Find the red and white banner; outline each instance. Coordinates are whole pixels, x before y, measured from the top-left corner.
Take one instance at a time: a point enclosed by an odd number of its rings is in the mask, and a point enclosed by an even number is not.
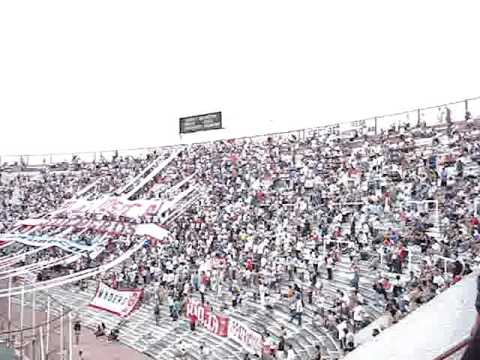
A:
[[[116,290],[100,282],[95,296],[92,300],[89,306],[99,309],[104,310],[119,316],[124,317],[128,316],[133,311],[143,295],[143,289],[120,290]]]
[[[211,332],[217,335],[225,337],[228,335],[228,325],[229,317],[219,314],[215,314],[211,313],[209,308],[207,305],[203,305],[199,300],[193,299],[188,299],[187,304],[187,312],[186,314],[188,318],[193,314],[197,316],[198,325],[204,327]]]
[[[61,213],[82,215],[86,213],[93,213],[119,217],[120,216],[131,218],[138,218],[144,216],[155,216],[159,215],[162,205],[166,205],[164,201],[152,200],[140,200],[134,201],[113,197],[108,197],[96,200],[87,200],[79,199],[67,201],[56,211],[53,213]]]
[[[28,226],[27,231],[31,231],[35,226],[35,230],[39,230],[43,229],[48,230],[51,228],[63,228],[65,232],[69,228],[73,231],[78,231],[89,230],[100,233],[121,234],[135,234],[137,225],[129,222],[108,221],[101,221],[86,219],[50,218],[52,219],[30,219],[20,220],[16,225],[18,226],[13,230],[20,230],[22,226]]]
[[[203,305],[199,300],[190,298],[187,302],[187,317],[189,317],[193,314],[197,316],[198,325],[205,327],[211,332],[219,336],[228,337],[241,344],[243,348],[251,354],[261,355],[264,347],[262,335],[259,333],[251,329],[245,324],[222,314],[215,314],[211,313],[207,305]]]
[[[229,319],[228,333],[228,337],[233,339],[242,345],[244,349],[248,351],[251,354],[262,355],[263,342],[262,337],[258,332],[252,330],[244,324],[232,318]]]
[[[19,221],[14,229],[21,232],[26,228],[25,232],[34,230],[38,231],[49,230],[52,228],[61,229],[67,234],[88,230],[102,234],[106,233],[113,235],[144,235],[156,240],[158,242],[165,242],[169,237],[169,232],[158,224],[149,223],[145,224],[134,224],[126,222],[106,221],[100,221],[85,219],[54,219],[27,219]]]

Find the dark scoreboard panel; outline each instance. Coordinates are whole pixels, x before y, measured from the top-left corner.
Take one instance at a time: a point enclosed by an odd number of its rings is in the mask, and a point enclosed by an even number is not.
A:
[[[214,113],[204,114],[180,118],[179,121],[180,133],[190,133],[200,131],[220,129],[222,128],[222,112],[216,112]]]

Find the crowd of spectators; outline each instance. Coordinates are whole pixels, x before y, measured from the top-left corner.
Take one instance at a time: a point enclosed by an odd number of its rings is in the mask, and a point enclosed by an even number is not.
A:
[[[197,145],[188,148],[176,168],[184,177],[192,173],[192,166],[199,179],[210,186],[208,194],[174,222],[170,229],[175,240],[166,247],[146,248],[114,275],[123,286],[145,285],[153,290],[155,300],[169,305],[169,314],[175,321],[185,307],[185,299],[192,293],[199,291],[202,301],[208,302],[208,295],[231,299],[231,306],[238,306],[248,295],[267,309],[287,301],[291,310],[291,319],[301,326],[304,307],[312,307],[315,312],[314,324],[331,330],[346,352],[355,346],[354,333],[373,320],[368,312],[360,284],[363,280],[361,264],[367,264],[376,276],[375,282],[367,283],[377,294],[377,304],[383,308],[388,324],[375,329],[375,333],[404,316],[459,280],[478,264],[479,220],[472,207],[480,185],[476,181],[479,128],[475,121],[445,127],[429,128],[424,126],[395,128],[376,137],[325,135],[302,139],[293,138],[236,140]],[[350,260],[351,290],[339,290],[332,296],[323,291],[325,282],[335,282],[335,265],[343,256]]]
[[[434,127],[399,125],[373,136],[358,131],[342,134],[335,131],[311,133],[302,137],[290,136],[240,139],[193,145],[184,148],[167,167],[133,195],[132,199],[163,199],[165,192],[189,178],[207,189],[203,196],[169,225],[173,241],[158,247],[146,242],[142,250],[113,271],[102,275],[102,279],[115,287],[146,287],[146,300],[168,305],[170,318],[176,322],[184,311],[187,297],[198,292],[204,304],[212,297],[223,300],[226,307],[235,308],[248,298],[269,310],[286,303],[291,311],[290,321],[302,327],[304,310],[308,308],[314,311],[313,325],[332,332],[345,352],[355,348],[355,334],[373,320],[367,308],[364,284],[376,292],[375,306],[380,307],[389,324],[394,323],[456,282],[479,264],[480,221],[474,207],[480,186],[476,180],[480,150],[480,123],[469,120]],[[2,180],[0,222],[5,232],[18,220],[47,213],[88,185],[96,182],[83,196],[93,199],[116,190],[130,181],[158,155],[138,159],[117,159],[99,164],[78,164],[76,171],[60,174],[44,170],[38,174],[17,174]],[[350,281],[348,290],[337,288],[334,296],[326,290],[328,284],[336,284],[337,263],[348,261]],[[280,337],[276,356],[291,359],[287,335]],[[115,246],[117,252],[129,247],[132,238],[109,240],[106,246]],[[90,233],[82,241],[88,243],[96,234]]]

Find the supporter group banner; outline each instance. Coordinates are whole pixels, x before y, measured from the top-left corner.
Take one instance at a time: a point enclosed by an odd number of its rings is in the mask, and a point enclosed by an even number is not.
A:
[[[142,200],[132,201],[120,198],[112,197],[108,197],[95,200],[89,200],[79,199],[67,201],[53,214],[62,213],[82,215],[86,213],[104,214],[106,215],[119,217],[138,218],[144,216],[156,216],[160,215],[162,209],[167,205],[164,201],[154,200]]]
[[[56,246],[64,250],[72,252],[87,254],[87,253],[95,251],[96,245],[88,246],[76,243],[72,241],[44,236],[33,236],[17,234],[5,234],[3,238],[11,239],[11,241],[21,243],[28,246],[42,247],[43,246],[47,247]]]
[[[204,327],[211,332],[217,335],[231,338],[242,345],[243,348],[251,354],[256,354],[261,355],[263,347],[263,339],[261,334],[251,329],[245,324],[237,320],[221,314],[215,314],[211,313],[208,306],[203,304],[198,300],[189,298],[187,302],[187,317],[189,317],[193,314],[197,316],[198,325]]]
[[[91,252],[96,250],[98,245],[97,241],[103,234],[118,235],[134,235],[145,236],[150,240],[152,245],[165,242],[170,238],[170,233],[160,225],[151,223],[145,224],[136,224],[108,221],[100,221],[84,219],[26,219],[18,222],[12,234],[4,234],[3,239],[22,243],[29,246],[43,246],[48,245],[60,247],[68,251],[72,250],[76,251]],[[92,230],[100,236],[93,238],[90,246],[76,242],[70,236],[88,230]],[[28,235],[28,232],[37,231],[47,231],[51,229],[57,229],[61,230],[55,236],[34,236]],[[14,232],[21,230],[26,234]],[[0,248],[2,247],[0,242]]]
[[[236,320],[231,318],[229,319],[228,332],[228,337],[231,338],[241,344],[245,350],[252,354],[256,354],[261,355],[262,352],[263,342],[262,336],[257,332],[252,330],[247,326],[240,322]]]
[[[143,289],[123,290],[116,290],[102,283],[100,283],[97,289],[95,296],[91,301],[89,305],[91,307],[107,311],[121,317],[126,317],[134,310],[141,298],[143,293]]]
[[[205,327],[209,331],[217,335],[224,337],[228,336],[228,317],[220,314],[215,314],[210,311],[208,305],[203,305],[200,301],[193,299],[188,299],[187,304],[187,315],[189,318],[192,314],[196,315],[198,325]]]
[[[126,222],[108,221],[101,221],[85,219],[69,219],[56,218],[51,219],[28,219],[19,221],[14,229],[19,231],[22,226],[31,226],[27,231],[44,229],[42,230],[48,230],[52,228],[64,229],[66,235],[76,231],[91,230],[95,232],[112,234],[135,235],[147,235],[160,240],[167,236],[168,236],[168,231],[159,225],[150,223],[146,224],[135,224]]]

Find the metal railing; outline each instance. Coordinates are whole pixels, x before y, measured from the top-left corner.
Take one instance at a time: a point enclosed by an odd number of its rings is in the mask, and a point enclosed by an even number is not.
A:
[[[44,296],[43,301],[47,300],[47,304],[42,303],[42,298],[39,296],[29,304],[23,301],[19,302],[23,312],[23,308],[31,308],[33,319],[41,313],[46,313],[46,319],[39,322],[32,321],[31,325],[22,326],[23,320],[20,320],[20,327],[17,319],[15,327],[13,321],[4,315],[0,317],[8,323],[8,331],[0,331],[0,338],[4,339],[7,347],[16,349],[19,354],[20,359],[29,359],[34,360],[43,359],[47,359],[48,355],[44,357],[39,355],[43,352],[49,352],[50,338],[52,338],[57,330],[60,329],[60,336],[64,336],[63,342],[59,342],[64,345],[64,349],[68,349],[68,343],[65,339],[65,335],[64,328],[66,327],[65,322],[70,319],[74,309],[64,305],[47,292],[39,290],[38,295]],[[62,350],[52,344],[51,343],[50,352]]]
[[[447,360],[460,359],[463,354],[463,353],[470,344],[472,342],[472,338],[468,337],[450,348],[442,354],[434,358],[433,360]]]
[[[434,125],[445,120],[448,107],[450,118],[453,122],[465,120],[468,111],[474,119],[480,118],[480,96],[455,102],[384,115],[376,116],[362,120],[334,123],[317,127],[242,137],[238,137],[235,139],[256,139],[260,138],[294,136],[301,138],[308,136],[336,131],[343,132],[358,131],[364,134],[376,134],[383,130],[389,129],[392,125],[396,126],[406,124],[413,126],[426,121],[427,125]],[[174,145],[116,150],[108,150],[77,152],[54,153],[40,154],[6,155],[0,156],[0,164],[23,164],[32,166],[39,165],[48,165],[72,162],[72,157],[76,156],[79,162],[84,162],[88,163],[98,161],[102,159],[109,161],[116,155],[138,157],[157,150],[164,150],[181,145],[198,145],[231,138],[223,135],[219,139],[199,142],[185,143]]]

